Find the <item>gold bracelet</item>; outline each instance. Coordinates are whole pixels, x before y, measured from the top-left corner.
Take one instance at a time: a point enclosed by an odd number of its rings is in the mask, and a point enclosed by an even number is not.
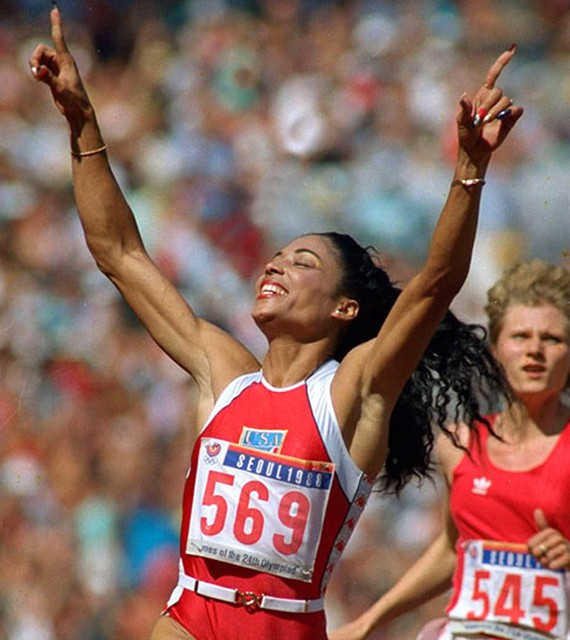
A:
[[[483,178],[475,178],[471,179],[458,179],[453,182],[451,186],[456,186],[460,185],[465,187],[469,187],[477,185],[481,185],[482,186],[486,184],[486,180]]]
[[[86,157],[98,154],[106,150],[107,149],[107,145],[105,143],[104,145],[100,147],[93,150],[82,152],[78,151],[70,150],[71,155],[75,157],[80,158]]]

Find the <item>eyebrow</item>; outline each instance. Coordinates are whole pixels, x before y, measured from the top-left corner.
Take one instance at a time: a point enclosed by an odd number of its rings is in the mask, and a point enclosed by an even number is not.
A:
[[[293,254],[296,255],[307,253],[313,256],[320,261],[322,261],[322,259],[320,255],[314,251],[308,248],[300,248],[293,251]],[[279,257],[283,255],[283,251],[279,251],[272,257]]]

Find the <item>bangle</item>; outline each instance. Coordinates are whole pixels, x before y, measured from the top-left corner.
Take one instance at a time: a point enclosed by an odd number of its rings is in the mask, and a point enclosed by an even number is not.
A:
[[[79,158],[86,157],[98,154],[106,150],[108,145],[104,144],[101,147],[88,151],[83,152],[79,151],[70,150],[71,156]]]
[[[460,185],[465,187],[469,187],[477,185],[481,185],[482,186],[486,184],[486,180],[483,178],[475,178],[471,179],[458,179],[453,182],[451,186],[456,186]]]

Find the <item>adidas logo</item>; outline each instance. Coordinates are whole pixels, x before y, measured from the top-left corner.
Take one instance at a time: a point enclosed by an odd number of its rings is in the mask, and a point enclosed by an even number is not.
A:
[[[488,490],[492,483],[490,480],[483,476],[482,477],[474,478],[473,483],[472,492],[479,495],[487,495]]]

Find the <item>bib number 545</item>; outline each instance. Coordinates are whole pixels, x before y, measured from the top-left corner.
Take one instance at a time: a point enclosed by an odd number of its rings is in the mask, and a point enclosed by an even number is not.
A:
[[[503,621],[515,625],[524,623],[530,624],[539,631],[550,632],[556,627],[558,620],[558,607],[555,599],[547,595],[548,588],[559,588],[559,580],[555,577],[539,575],[533,577],[532,592],[529,609],[532,613],[529,618],[524,605],[525,594],[528,584],[523,585],[522,576],[518,574],[505,574],[496,597],[492,597],[488,587],[491,577],[490,571],[484,570],[477,570],[474,575],[473,592],[471,597],[472,601],[479,603],[475,610],[468,611],[467,618],[471,620],[484,620],[490,618]]]

